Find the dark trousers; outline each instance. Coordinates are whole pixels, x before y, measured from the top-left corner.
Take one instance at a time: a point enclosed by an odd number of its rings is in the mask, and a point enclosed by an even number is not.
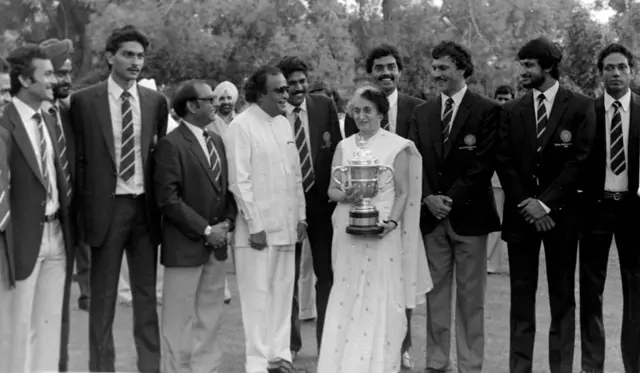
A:
[[[308,235],[312,256],[314,272],[317,280],[315,285],[317,318],[316,323],[316,334],[318,349],[320,349],[325,316],[331,289],[333,282],[333,273],[331,259],[331,247],[333,232],[333,228],[330,218],[331,214],[315,214],[307,209]],[[300,327],[298,297],[298,282],[302,245],[297,243],[296,248],[296,265],[294,295],[292,303],[291,331],[290,350],[297,352],[302,348],[302,341]]]
[[[615,235],[620,265],[623,296],[623,308],[621,338],[621,350],[625,373],[640,373],[640,250],[637,243],[637,232],[640,226],[640,220],[638,216],[640,204],[635,198],[632,202],[626,200],[616,201],[607,199],[591,204],[584,236],[580,243],[580,318],[582,353],[582,369],[597,372],[604,372],[605,350],[605,334],[603,322],[603,298],[610,247]]]
[[[551,323],[549,333],[549,361],[551,373],[572,373],[575,336],[575,275],[577,251],[577,237],[571,238],[563,233],[560,226],[556,220],[556,227],[548,233],[534,236],[522,242],[508,244],[511,292],[510,331],[510,373],[531,373],[536,327],[536,314],[535,309],[541,242],[544,242],[549,297],[551,313]]]
[[[160,352],[159,329],[156,302],[157,248],[152,242],[149,232],[144,196],[133,199],[128,197],[116,197],[114,212],[109,231],[101,247],[91,247],[91,267],[90,276],[91,296],[89,318],[89,346],[90,350],[89,369],[93,372],[115,372],[115,354],[112,328],[114,319],[118,290],[118,282],[123,255],[126,251],[133,302],[133,332],[138,361],[137,370],[144,373],[157,373],[160,369]]]
[[[88,245],[80,244],[76,246],[75,258],[75,262],[76,268],[75,277],[79,287],[80,291],[80,295],[79,299],[90,299],[90,284],[89,280],[90,268],[90,261],[91,249]]]

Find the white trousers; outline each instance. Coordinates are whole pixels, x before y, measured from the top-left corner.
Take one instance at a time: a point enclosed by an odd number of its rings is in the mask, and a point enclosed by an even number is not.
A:
[[[503,265],[504,257],[507,252],[507,244],[501,238],[501,232],[493,232],[488,235],[487,244],[487,272],[496,273],[503,271]],[[505,195],[503,189],[494,187],[493,189],[496,206],[500,220],[502,221]]]
[[[10,288],[9,280],[8,263],[6,250],[4,233],[0,233],[0,372],[8,371],[7,363],[9,360],[11,340],[11,333],[12,329],[11,324],[11,310],[13,293],[13,289]]]
[[[63,234],[60,222],[56,221],[44,224],[42,241],[38,258],[32,274],[25,280],[17,281],[13,296],[11,317],[12,333],[12,340],[9,372],[16,373],[28,372],[34,373],[58,371],[60,349],[62,310],[66,265],[66,257]]]
[[[317,314],[315,300],[315,288],[316,278],[314,273],[312,256],[310,244],[308,239],[305,239],[302,245],[300,268],[300,276],[298,280],[299,318],[302,320],[308,320],[316,318]]]
[[[280,358],[291,362],[290,341],[290,331],[291,303],[294,285],[295,245],[271,246],[260,251],[247,247],[238,247],[235,252],[236,270],[245,336],[246,352],[246,362],[245,367],[246,373],[266,373],[269,361]]]
[[[224,285],[226,270],[226,262],[219,262],[212,254],[205,266],[195,267],[166,267],[164,271],[163,300],[161,317],[162,359],[161,365],[162,373],[218,373],[222,355],[219,337],[220,321],[224,307]]]

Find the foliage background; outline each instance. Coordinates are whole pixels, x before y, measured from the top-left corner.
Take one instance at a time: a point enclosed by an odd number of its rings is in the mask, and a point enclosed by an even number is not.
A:
[[[346,96],[366,77],[364,58],[371,47],[382,42],[392,43],[401,50],[405,66],[400,85],[405,92],[428,98],[436,93],[430,74],[430,50],[437,42],[445,39],[458,41],[471,48],[477,70],[468,82],[471,89],[490,95],[499,84],[517,85],[517,67],[515,56],[519,47],[532,38],[543,34],[564,46],[563,83],[590,95],[597,95],[601,90],[595,60],[598,51],[608,42],[618,41],[637,51],[640,46],[640,3],[633,0],[597,0],[589,7],[578,0],[163,0],[0,0],[0,56],[4,56],[17,45],[27,42],[40,42],[50,37],[70,38],[77,48],[74,63],[77,86],[95,83],[108,75],[102,54],[106,37],[114,27],[132,23],[145,31],[152,39],[143,76],[153,78],[170,92],[175,83],[196,77],[215,83],[228,79],[241,87],[244,80],[256,67],[289,54],[297,54],[309,62],[312,68],[311,80],[324,79]],[[589,11],[605,6],[615,9],[615,14],[605,24],[595,21]]]

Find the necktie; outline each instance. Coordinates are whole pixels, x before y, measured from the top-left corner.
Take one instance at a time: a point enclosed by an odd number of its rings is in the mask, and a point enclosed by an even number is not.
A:
[[[538,97],[537,120],[537,151],[539,154],[542,150],[542,140],[544,132],[545,132],[548,120],[546,111],[545,98],[544,94],[540,94]]]
[[[40,113],[33,114],[33,118],[36,122],[39,136],[40,155],[41,169],[43,180],[46,186],[47,192],[47,197],[50,198],[52,194],[52,187],[50,181],[50,176],[48,171],[47,162],[47,146],[45,136],[45,130],[43,121]]]
[[[446,102],[444,112],[441,120],[442,132],[443,144],[445,145],[448,143],[451,130],[453,114],[453,103],[454,103],[453,99],[449,97]]]
[[[4,231],[9,222],[10,214],[10,209],[8,195],[7,191],[9,186],[3,184],[0,178],[0,232]],[[1,177],[3,171],[0,171],[0,177]]]
[[[311,162],[311,158],[304,128],[300,116],[301,107],[296,107],[293,111],[295,115],[294,127],[295,141],[299,153],[302,175],[304,192],[307,193],[314,184],[315,180]]]
[[[130,101],[130,94],[128,91],[124,91],[121,96],[122,103],[121,104],[122,122],[120,163],[119,170],[119,175],[126,183],[132,178],[135,173],[135,159],[133,117],[132,109]]]
[[[210,165],[214,175],[214,179],[217,184],[221,176],[221,172],[222,172],[220,159],[215,149],[213,140],[209,133],[205,130],[203,134],[207,148]]]
[[[66,144],[66,140],[63,129],[62,124],[57,114],[58,112],[58,108],[55,104],[50,108],[49,112],[56,120],[56,133],[58,146],[60,153],[60,159],[67,184],[67,196],[69,197],[72,192],[71,176],[70,174],[68,157]]]
[[[618,101],[613,102],[614,112],[611,122],[610,139],[610,167],[615,175],[620,175],[626,168],[626,162],[625,158],[623,137],[621,113],[620,112],[621,103]]]
[[[385,113],[381,121],[381,125],[382,129],[389,131],[390,130],[390,126],[388,113],[389,112]]]

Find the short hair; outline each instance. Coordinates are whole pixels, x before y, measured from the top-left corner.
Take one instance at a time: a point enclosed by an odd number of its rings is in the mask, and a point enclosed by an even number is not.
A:
[[[174,94],[172,101],[172,107],[178,117],[183,118],[187,115],[187,102],[196,100],[198,96],[196,89],[196,87],[207,84],[204,80],[194,79],[184,82],[179,86]]]
[[[508,85],[501,85],[497,87],[497,88],[494,95],[494,98],[497,98],[498,95],[510,95],[513,99],[515,96],[515,92],[514,88]]]
[[[8,62],[5,59],[1,58],[0,59],[0,74],[8,74],[10,71],[10,66]]]
[[[246,82],[244,87],[245,95],[245,100],[249,103],[257,103],[260,97],[266,93],[267,86],[267,80],[268,76],[272,76],[282,74],[282,72],[278,67],[271,65],[268,65],[261,67],[253,74],[248,78]]]
[[[370,85],[366,85],[356,89],[356,90],[352,98],[347,105],[347,110],[350,114],[353,109],[353,102],[356,98],[360,97],[369,101],[373,103],[379,113],[383,114],[387,114],[390,108],[390,104],[386,94],[378,88]]]
[[[37,45],[33,44],[26,44],[12,51],[6,59],[10,66],[10,82],[11,84],[10,93],[13,97],[19,92],[22,87],[19,77],[27,77],[32,78],[35,68],[33,64],[33,60],[38,59],[47,60],[49,59],[45,51]]]
[[[464,70],[464,77],[465,79],[471,76],[475,70],[470,51],[465,47],[460,44],[450,41],[443,41],[437,45],[432,51],[432,59],[439,59],[447,56],[451,58],[458,69]]]
[[[399,52],[397,48],[389,44],[383,44],[378,46],[371,50],[366,59],[366,70],[368,74],[371,74],[373,70],[373,65],[375,60],[387,56],[391,56],[395,59],[398,70],[403,71],[403,63]]]
[[[604,66],[604,61],[608,56],[612,54],[617,53],[621,54],[626,57],[630,68],[634,68],[635,64],[634,62],[635,58],[632,52],[627,48],[621,44],[617,43],[611,43],[599,52],[597,59],[597,66],[598,70],[602,73]]]
[[[293,73],[298,71],[302,72],[306,76],[308,76],[308,65],[300,58],[296,56],[285,56],[277,65],[277,66],[287,80]]]
[[[130,42],[136,42],[140,43],[145,51],[149,45],[149,39],[146,34],[140,31],[132,25],[126,25],[126,26],[119,28],[114,29],[107,39],[105,49],[106,52],[116,53],[123,43]]]

